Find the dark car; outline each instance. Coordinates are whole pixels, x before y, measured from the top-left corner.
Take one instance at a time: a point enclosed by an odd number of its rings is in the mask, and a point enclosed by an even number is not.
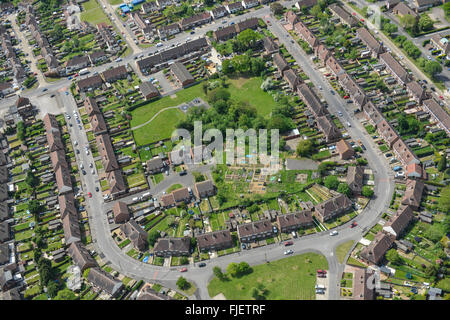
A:
[[[79,154],[81,152],[77,149],[76,148],[76,153]]]
[[[51,98],[55,97],[55,94],[53,94],[50,96]]]
[[[99,190],[99,188],[97,187],[95,187],[95,191],[98,192]]]
[[[202,262],[201,264],[200,262],[198,266],[201,267],[205,267],[206,265],[206,263]]]
[[[179,175],[182,176],[186,175],[188,173],[186,172],[188,171],[184,170],[180,172]]]
[[[362,144],[361,143],[361,148],[364,150],[366,150],[366,147]]]
[[[83,175],[86,175],[86,171],[84,170],[82,170]]]
[[[386,157],[391,157],[393,155],[390,153],[385,154]]]
[[[288,246],[293,245],[293,242],[291,241],[286,241],[285,243],[284,241],[284,246]]]

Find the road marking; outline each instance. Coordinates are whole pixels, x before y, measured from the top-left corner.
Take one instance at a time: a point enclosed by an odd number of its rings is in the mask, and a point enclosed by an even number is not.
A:
[[[160,271],[156,270],[153,275],[153,280],[155,280],[156,279],[159,272]]]

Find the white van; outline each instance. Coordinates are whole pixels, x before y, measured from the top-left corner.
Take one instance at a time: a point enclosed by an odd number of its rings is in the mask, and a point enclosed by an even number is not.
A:
[[[162,47],[163,45],[161,42],[157,43],[156,47],[157,46],[158,47]]]

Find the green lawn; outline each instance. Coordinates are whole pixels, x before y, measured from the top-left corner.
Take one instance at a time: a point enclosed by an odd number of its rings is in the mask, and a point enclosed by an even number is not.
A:
[[[253,272],[240,278],[233,278],[228,281],[221,281],[215,278],[209,283],[208,288],[209,295],[213,297],[222,292],[227,299],[236,300],[245,300],[252,299],[251,294],[252,289],[259,283],[263,284],[268,291],[265,297],[269,300],[311,300],[315,299],[314,286],[316,282],[316,269],[327,269],[328,265],[324,256],[314,253],[308,253],[291,257],[252,267]]]
[[[80,17],[82,21],[86,21],[94,25],[104,22],[108,24],[110,24],[111,23],[109,19],[105,14],[96,0],[90,0],[82,4],[85,11],[81,12],[81,17]]]
[[[231,95],[232,99],[238,100],[246,102],[251,106],[255,107],[258,113],[264,117],[267,117],[276,106],[277,104],[269,93],[263,91],[260,87],[263,81],[261,77],[256,77],[252,78],[244,78],[232,79],[230,80],[231,84],[228,89]]]
[[[183,187],[181,184],[175,184],[171,186],[166,190],[166,193],[169,193],[175,190],[179,189]]]
[[[347,253],[351,248],[353,244],[353,240],[351,240],[339,245],[336,249],[336,253],[339,263],[343,263],[344,261],[344,259]]]

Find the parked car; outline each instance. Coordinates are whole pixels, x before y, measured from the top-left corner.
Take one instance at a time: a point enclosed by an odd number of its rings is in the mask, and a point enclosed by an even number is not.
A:
[[[92,198],[92,193],[88,192],[88,197],[91,198]]]
[[[206,263],[202,262],[201,264],[200,262],[198,266],[201,267],[205,267],[206,265]]]
[[[293,241],[285,241],[284,244],[284,246],[288,246],[293,245]]]
[[[354,221],[353,221],[350,227],[351,228],[353,228],[357,226],[357,223]]]
[[[293,253],[293,250],[286,250],[284,253],[284,255],[288,255]]]
[[[334,236],[338,234],[339,233],[335,230],[334,229],[331,233],[330,231],[330,236]]]
[[[96,188],[95,186],[95,191],[98,192],[99,192],[99,190],[98,185]]]
[[[185,267],[184,267],[180,269],[180,272],[187,272],[187,268]]]

